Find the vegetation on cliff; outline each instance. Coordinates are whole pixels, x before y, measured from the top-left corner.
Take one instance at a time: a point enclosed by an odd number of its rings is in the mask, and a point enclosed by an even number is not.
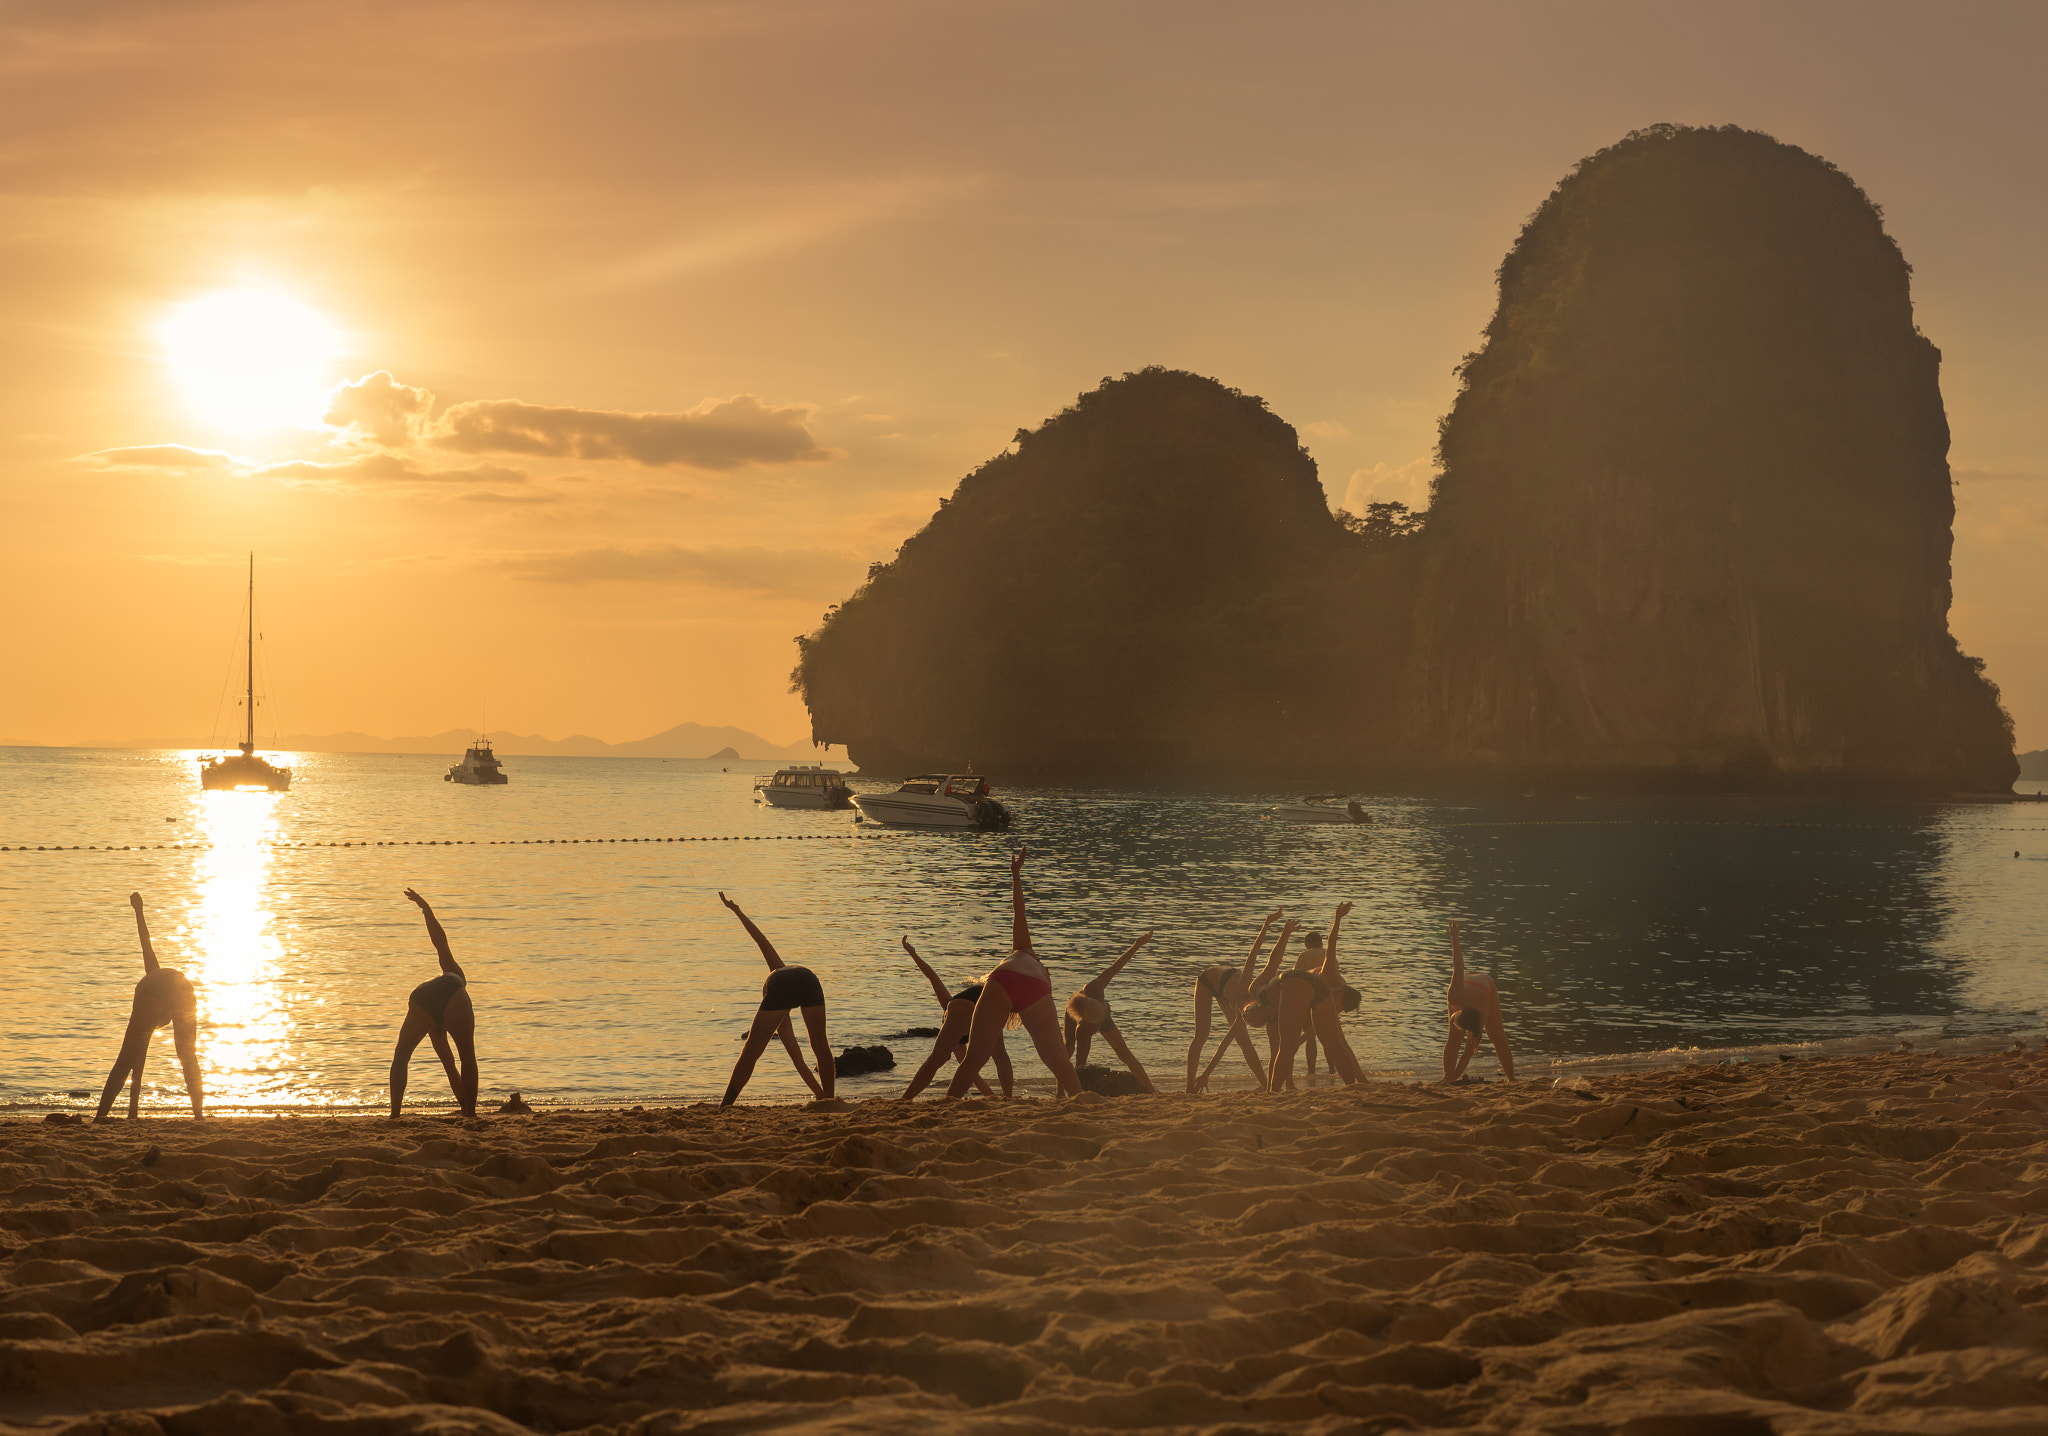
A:
[[[1949,638],[1951,493],[1937,350],[1913,325],[1908,266],[1863,191],[1827,162],[1754,131],[1656,126],[1583,160],[1531,219],[1500,269],[1500,303],[1443,427],[1415,636],[1424,663],[1405,687],[1404,729],[1435,747],[1431,761],[1458,769],[1665,770],[1755,779],[1816,777],[2003,789],[2013,778],[2010,734],[1994,690]]]
[[[1297,715],[1307,708],[1329,717],[1302,686],[1326,627],[1317,600],[1357,542],[1330,512],[1314,462],[1264,402],[1192,374],[1153,368],[1105,382],[968,476],[927,524],[805,639],[795,677],[821,741],[843,742],[865,767],[977,766],[1007,774],[1165,773],[1237,767],[1337,741],[1336,731],[1302,731]]]
[[[976,764],[1012,777],[1215,777],[1312,773],[1540,781],[2004,789],[2017,771],[1996,691],[1947,635],[1951,501],[1937,351],[1913,326],[1908,267],[1864,193],[1825,161],[1753,131],[1657,126],[1582,161],[1531,219],[1500,269],[1500,304],[1441,429],[1441,473],[1424,516],[1388,504],[1334,517],[1296,433],[1258,401],[1191,374],[1149,369],[1103,385],[967,477],[931,521],[806,639],[795,677],[817,737],[880,769]]]

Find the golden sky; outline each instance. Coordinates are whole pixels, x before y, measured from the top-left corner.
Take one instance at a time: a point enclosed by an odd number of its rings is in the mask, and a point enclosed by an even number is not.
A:
[[[2004,688],[2024,748],[2048,746],[2048,419],[2047,104],[2039,77],[2048,13],[2034,4],[646,4],[573,4],[8,4],[0,24],[0,742],[79,743],[208,732],[233,645],[244,551],[255,549],[275,725],[284,732],[428,733],[467,724],[628,740],[692,719],[795,740],[808,726],[787,686],[791,641],[926,518],[962,474],[1106,376],[1160,362],[1262,395],[1304,434],[1334,503],[1424,494],[1437,421],[1494,302],[1493,272],[1523,220],[1578,157],[1658,121],[1754,126],[1833,160],[1870,192],[1914,267],[1919,324],[1942,349],[1958,486],[1955,632]]]

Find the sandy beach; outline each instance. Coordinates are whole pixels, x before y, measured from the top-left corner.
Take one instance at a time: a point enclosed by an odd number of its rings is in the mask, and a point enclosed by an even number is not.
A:
[[[1577,1093],[1539,1082],[1440,1089],[1375,1084],[1303,1094],[715,1110],[708,1107],[487,1118],[152,1120],[93,1128],[22,1119],[0,1123],[0,1422],[70,1432],[726,1432],[800,1430],[1350,1432],[1418,1427],[1693,1436],[1891,1431],[2040,1433],[2048,1423],[2048,1052],[1968,1056],[1892,1055],[1682,1069],[1601,1080]]]

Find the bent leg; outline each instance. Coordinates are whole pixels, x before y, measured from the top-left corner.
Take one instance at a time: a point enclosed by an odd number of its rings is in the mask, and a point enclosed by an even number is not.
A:
[[[408,1081],[409,1063],[415,1049],[431,1028],[432,1022],[427,1013],[420,1008],[409,1004],[396,1044],[389,1076],[390,1102],[390,1118],[398,1118]]]

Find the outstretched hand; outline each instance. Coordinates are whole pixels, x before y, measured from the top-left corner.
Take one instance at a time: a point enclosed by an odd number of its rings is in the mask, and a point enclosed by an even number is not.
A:
[[[1338,918],[1346,917],[1353,909],[1353,904],[1347,901],[1339,904],[1334,915]]]
[[[404,895],[421,909],[426,912],[431,912],[431,908],[428,902],[415,890],[409,887],[404,890]]]
[[[915,958],[918,956],[917,951],[905,934],[901,939],[901,943],[906,952]]]
[[[131,905],[138,914],[143,910],[143,900],[139,891],[131,892],[129,900]]]
[[[1154,930],[1147,930],[1133,941],[1131,947],[1135,949],[1150,940],[1154,934]]]
[[[721,903],[736,914],[742,912],[737,903],[727,897],[722,890],[718,892],[718,897]]]
[[[1289,934],[1296,930],[1300,927],[1300,919],[1288,919],[1283,926],[1282,936]]]
[[[1018,850],[1013,854],[1010,866],[1014,877],[1020,873],[1028,852],[1028,846],[1020,844]]]

